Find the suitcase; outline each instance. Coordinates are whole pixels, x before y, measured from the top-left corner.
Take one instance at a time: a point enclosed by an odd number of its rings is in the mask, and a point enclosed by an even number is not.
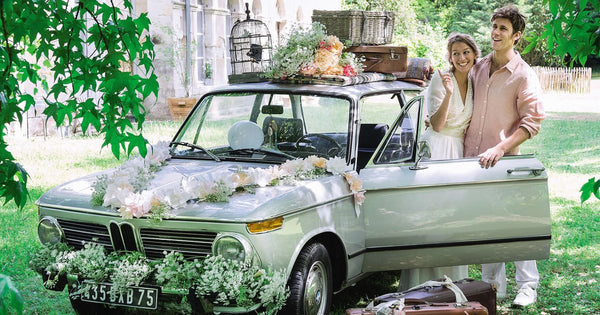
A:
[[[488,311],[486,307],[477,302],[468,302],[464,305],[458,305],[455,303],[438,303],[416,304],[412,304],[406,305],[401,312],[397,312],[400,314],[411,315],[449,315],[453,314],[470,315],[488,315]]]
[[[377,72],[386,73],[403,72],[407,71],[407,47],[403,46],[354,46],[346,48],[346,51],[351,52],[359,56],[363,56],[365,60],[364,60],[363,64],[365,72]]]
[[[367,308],[354,308],[346,309],[345,314],[348,315],[424,315],[450,315],[454,314],[469,315],[488,315],[488,311],[484,306],[477,302],[468,302],[462,305],[455,303],[432,303],[420,300],[412,299],[407,299],[404,306],[401,311],[397,308],[381,309],[376,310]]]
[[[456,302],[456,297],[453,291],[443,286],[428,286],[423,288],[395,293],[386,294],[375,298],[373,303],[376,305],[380,303],[398,299],[400,297],[407,299],[418,299],[433,303]],[[496,289],[490,284],[482,281],[478,281],[468,278],[452,282],[457,285],[464,294],[468,301],[476,301],[486,307],[490,315],[496,315]]]
[[[367,309],[363,308],[350,308],[345,310],[345,315],[376,315],[376,313],[372,310]]]

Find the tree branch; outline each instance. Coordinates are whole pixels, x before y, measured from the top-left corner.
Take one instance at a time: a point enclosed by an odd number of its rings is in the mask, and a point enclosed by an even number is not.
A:
[[[4,14],[4,10],[2,5],[0,5],[0,18],[2,22],[2,25],[6,48],[9,60],[3,73],[2,76],[3,80],[10,72],[10,70],[13,62],[12,57],[12,48],[9,43],[9,36],[8,31],[6,27],[6,22]]]

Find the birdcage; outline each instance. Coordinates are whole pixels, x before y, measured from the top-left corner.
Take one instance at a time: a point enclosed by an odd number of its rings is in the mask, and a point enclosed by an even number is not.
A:
[[[271,36],[266,25],[260,20],[251,19],[248,3],[246,3],[246,19],[242,21],[237,21],[232,28],[231,32],[230,41],[231,73],[228,78],[230,83],[255,82],[266,80],[259,75],[270,67],[272,52]]]

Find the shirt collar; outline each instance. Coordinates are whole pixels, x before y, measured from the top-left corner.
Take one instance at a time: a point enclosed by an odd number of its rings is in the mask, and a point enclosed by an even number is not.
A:
[[[510,72],[514,72],[519,64],[521,63],[522,59],[519,52],[515,51],[515,54],[511,59],[505,66]]]
[[[514,72],[522,60],[520,53],[517,51],[514,52],[516,53],[504,67],[507,68],[508,71],[513,72]],[[493,53],[491,53],[483,59],[487,60],[486,61],[489,70],[490,67],[491,68],[493,60]]]

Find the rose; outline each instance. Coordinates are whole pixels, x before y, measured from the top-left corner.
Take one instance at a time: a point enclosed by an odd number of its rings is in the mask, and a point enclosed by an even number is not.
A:
[[[272,167],[268,169],[256,168],[250,168],[246,170],[247,173],[249,177],[253,178],[255,184],[261,187],[266,187],[274,178],[273,179]]]
[[[104,198],[103,206],[106,207],[120,208],[124,204],[126,199],[129,195],[134,193],[131,185],[125,185],[119,186],[113,185],[109,185],[106,190]]]
[[[346,76],[353,77],[357,75],[356,71],[354,69],[351,65],[347,65],[343,67],[343,75]]]
[[[149,148],[148,153],[146,156],[146,160],[156,164],[159,164],[163,162],[171,157],[170,152],[169,142],[165,141],[159,141],[159,142]]]
[[[327,171],[335,175],[339,175],[344,173],[348,168],[348,167],[345,160],[339,157],[335,157],[330,159],[326,162]]]
[[[355,202],[361,206],[366,198],[364,192],[364,191],[360,192],[357,192],[353,194]]]
[[[313,166],[323,169],[325,169],[327,160],[325,158],[314,156],[316,155],[312,155],[306,158],[306,159],[310,161],[311,162]]]
[[[253,177],[246,173],[242,171],[233,174],[232,177],[235,187],[241,187],[250,185],[254,183],[254,181]]]
[[[350,186],[350,187],[353,192],[357,192],[362,189],[362,180],[358,177],[358,173],[354,171],[351,171],[344,173],[344,177]]]
[[[202,199],[213,192],[213,188],[214,184],[213,182],[207,179],[203,178],[196,178],[184,177],[182,180],[181,185],[185,193],[189,194],[193,198],[197,198]]]

